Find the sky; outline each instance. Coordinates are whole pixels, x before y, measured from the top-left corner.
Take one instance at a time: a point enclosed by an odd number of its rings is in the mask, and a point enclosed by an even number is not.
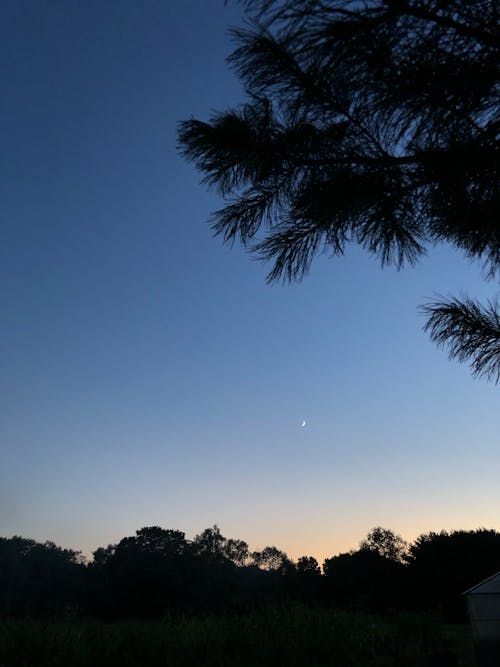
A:
[[[0,162],[1,285],[0,357],[0,536],[20,535],[89,553],[151,524],[183,530],[189,538],[216,523],[226,537],[245,539],[253,550],[275,544],[293,558],[311,554],[320,560],[355,547],[375,525],[390,528],[409,540],[431,530],[486,527],[500,530],[498,472],[500,467],[498,386],[472,377],[467,367],[452,361],[429,341],[416,307],[435,295],[464,292],[484,299],[495,295],[495,286],[482,280],[480,268],[447,247],[433,248],[415,270],[384,269],[360,248],[350,248],[343,258],[319,257],[301,284],[266,285],[266,268],[238,247],[228,248],[212,235],[207,219],[223,203],[200,184],[200,174],[176,152],[177,122],[192,117],[208,120],[212,112],[244,103],[244,92],[225,61],[234,46],[227,29],[242,22],[241,5],[221,0],[21,0],[0,0],[0,39],[2,155]]]

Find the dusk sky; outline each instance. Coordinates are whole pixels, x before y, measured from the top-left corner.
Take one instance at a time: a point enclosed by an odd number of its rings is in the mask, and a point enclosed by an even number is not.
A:
[[[355,246],[342,258],[319,257],[301,284],[266,285],[267,268],[238,247],[228,248],[212,235],[207,219],[223,203],[200,184],[200,175],[176,150],[177,123],[192,116],[205,120],[214,112],[244,102],[244,92],[224,60],[234,47],[227,29],[242,22],[241,5],[221,0],[19,0],[0,0],[1,126],[1,303],[0,536],[20,535],[90,552],[150,524],[183,530],[189,538],[217,522],[224,536],[245,539],[253,550],[273,543],[294,558],[307,553],[320,559],[355,547],[371,528],[380,524],[410,539],[430,530],[482,527],[500,529],[499,386],[472,377],[467,366],[453,362],[430,342],[416,307],[439,292],[494,298],[496,285],[483,281],[480,268],[446,246],[433,248],[416,269],[382,271],[377,261]]]

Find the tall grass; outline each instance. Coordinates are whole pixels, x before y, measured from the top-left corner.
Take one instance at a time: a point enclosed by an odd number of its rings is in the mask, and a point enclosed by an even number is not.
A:
[[[357,613],[292,606],[288,608],[272,608],[236,616],[225,615],[200,617],[166,618],[162,621],[126,621],[111,623],[77,619],[0,619],[0,667],[160,667],[327,667],[388,667],[392,666],[427,667],[439,651],[460,655],[459,667],[472,667],[469,648],[470,640],[466,632],[456,629],[454,638],[448,638],[438,622],[427,616],[400,615],[388,618],[373,617]]]

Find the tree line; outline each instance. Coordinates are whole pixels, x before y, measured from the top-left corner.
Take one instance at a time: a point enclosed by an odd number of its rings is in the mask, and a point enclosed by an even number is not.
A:
[[[393,531],[378,527],[370,531],[357,549],[325,559],[321,570],[315,557],[302,556],[295,562],[274,545],[252,553],[244,540],[224,537],[216,524],[188,541],[184,532],[155,526],[142,528],[133,535],[95,551],[89,562],[77,551],[62,548],[51,542],[40,543],[23,537],[0,538],[0,613],[4,615],[30,615],[79,614],[112,620],[123,618],[159,618],[171,613],[239,612],[268,605],[293,602],[380,613],[388,612],[432,610],[451,621],[463,620],[466,611],[461,592],[500,569],[500,532],[486,529],[428,532],[409,544]]]

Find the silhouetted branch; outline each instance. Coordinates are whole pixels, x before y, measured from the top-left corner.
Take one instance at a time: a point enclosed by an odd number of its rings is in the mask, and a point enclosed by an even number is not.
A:
[[[485,277],[492,278],[500,271],[500,157],[499,16],[497,0],[449,0],[443,2],[412,0],[241,0],[249,13],[246,28],[232,31],[238,45],[229,59],[250,99],[238,108],[219,113],[206,123],[194,119],[180,124],[180,152],[203,172],[204,182],[224,196],[226,205],[212,216],[213,229],[230,243],[237,239],[259,258],[273,264],[267,280],[296,280],[305,276],[315,255],[326,251],[339,255],[348,243],[356,243],[377,257],[383,265],[414,265],[430,244],[443,241],[483,264]],[[451,357],[470,361],[475,374],[498,379],[500,364],[497,312],[493,306],[483,309],[472,301],[455,302],[426,306],[432,340],[449,347]]]
[[[478,376],[483,376],[498,383],[500,379],[500,315],[498,304],[489,302],[486,307],[466,297],[463,301],[452,299],[448,301],[438,301],[421,307],[421,311],[429,317],[424,329],[430,332],[431,339],[440,346],[448,348],[450,357],[469,362],[474,374]]]

